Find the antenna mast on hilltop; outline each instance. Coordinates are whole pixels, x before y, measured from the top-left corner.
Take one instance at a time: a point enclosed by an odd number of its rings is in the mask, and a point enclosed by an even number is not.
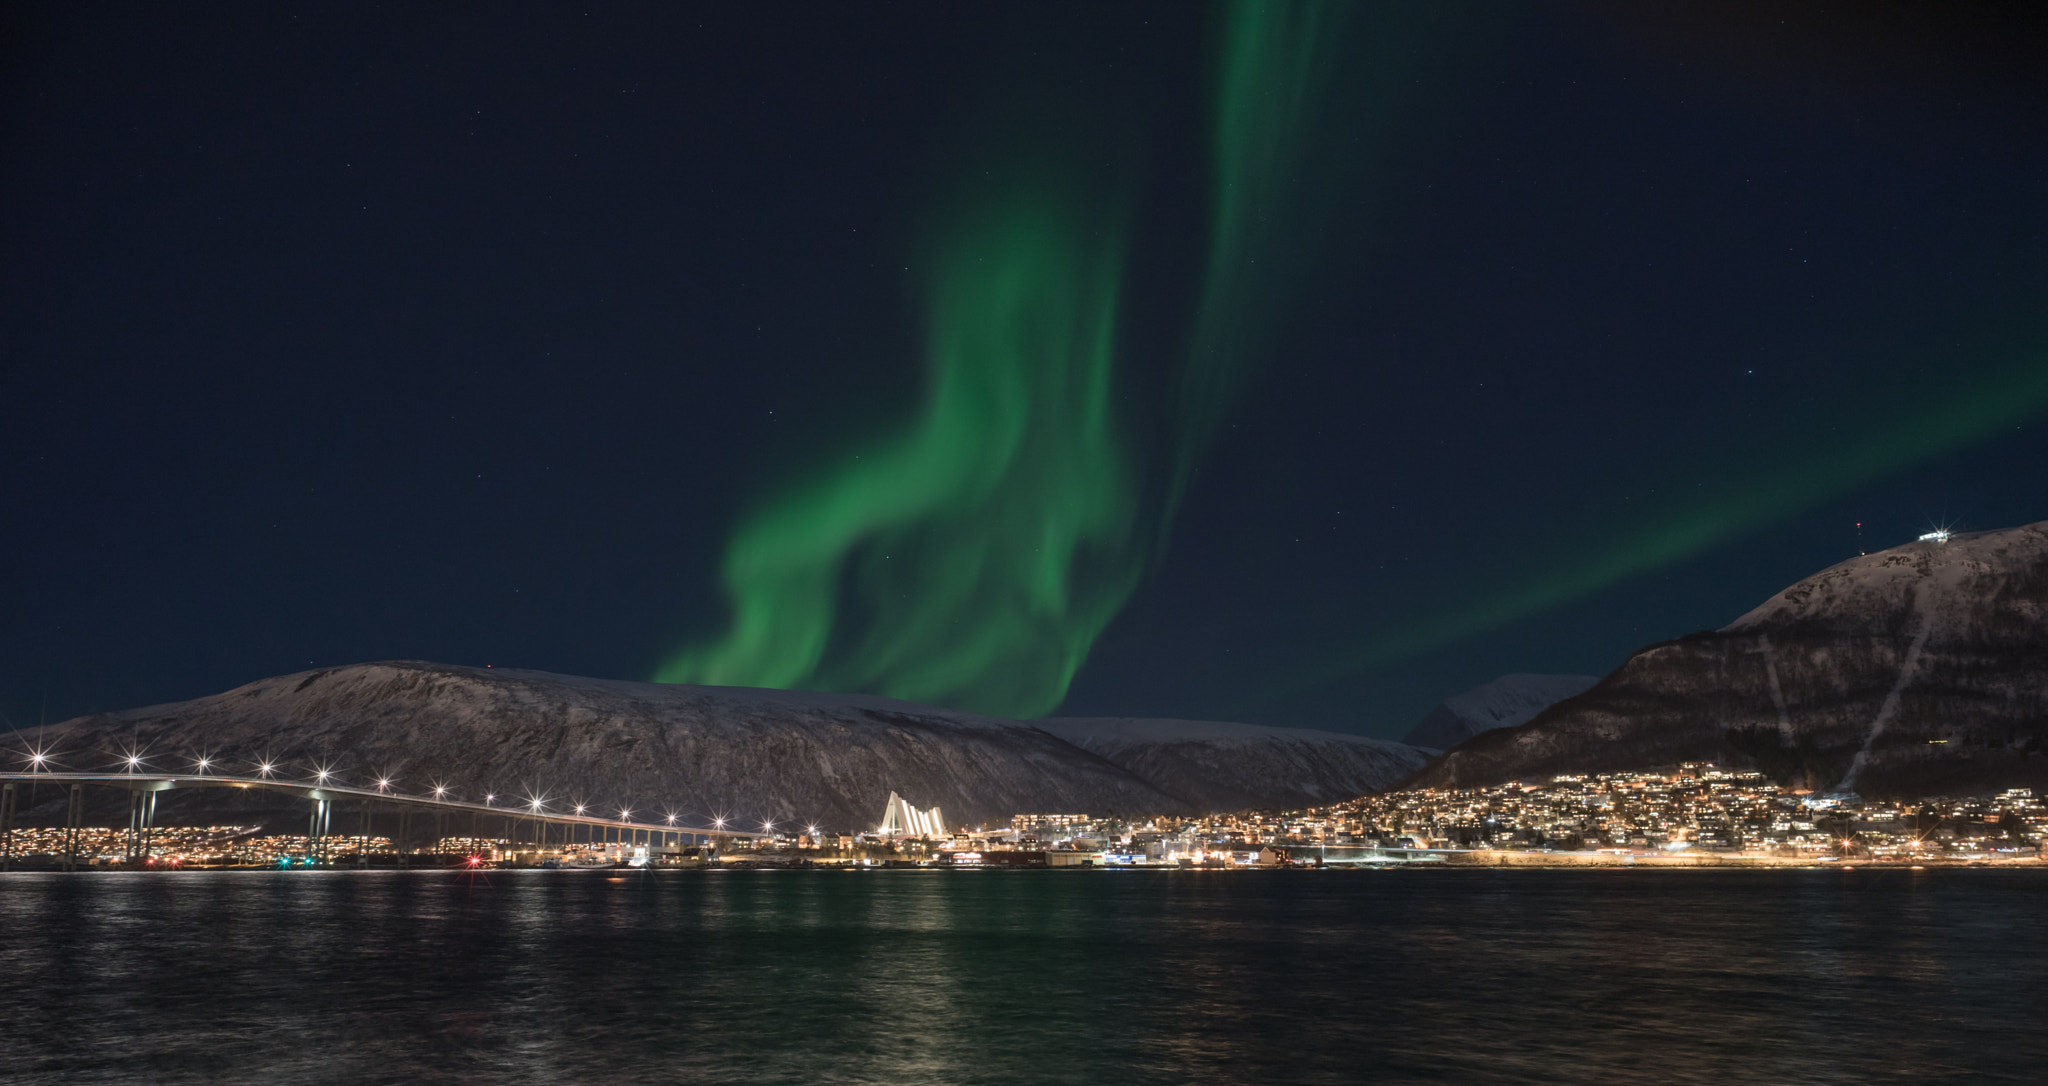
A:
[[[1867,555],[1867,551],[1864,546],[1861,532],[1862,526],[1862,522],[1856,522],[1855,525],[1857,550],[1859,556]]]

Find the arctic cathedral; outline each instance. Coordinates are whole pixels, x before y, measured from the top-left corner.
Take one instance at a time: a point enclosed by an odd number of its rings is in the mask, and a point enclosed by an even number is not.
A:
[[[885,836],[941,837],[946,833],[941,810],[938,806],[920,812],[892,790],[889,796],[878,833]]]

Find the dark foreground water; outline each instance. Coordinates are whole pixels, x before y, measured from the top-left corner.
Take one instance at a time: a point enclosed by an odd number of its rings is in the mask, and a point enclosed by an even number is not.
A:
[[[2048,871],[1419,871],[1337,872],[765,872],[217,873],[0,875],[0,1081],[164,1083],[1137,1083],[1205,1082],[1695,1083],[2048,1082]]]

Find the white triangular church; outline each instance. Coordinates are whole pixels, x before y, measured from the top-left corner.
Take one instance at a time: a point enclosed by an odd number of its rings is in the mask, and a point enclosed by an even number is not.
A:
[[[920,812],[892,790],[889,796],[880,828],[877,833],[887,836],[939,837],[945,835],[945,826],[941,810],[937,806]]]

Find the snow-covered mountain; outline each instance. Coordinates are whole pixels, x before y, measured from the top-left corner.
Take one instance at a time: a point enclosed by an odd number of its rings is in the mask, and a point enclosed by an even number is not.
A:
[[[130,745],[153,752],[158,766],[180,768],[201,752],[230,768],[275,760],[297,776],[324,765],[352,784],[389,776],[405,791],[425,791],[438,782],[462,798],[546,796],[554,809],[581,802],[598,809],[632,809],[855,829],[872,827],[892,790],[921,807],[940,806],[954,822],[1000,821],[1015,812],[1184,813],[1228,806],[1288,803],[1310,785],[1351,795],[1380,788],[1412,771],[1422,755],[1345,758],[1353,737],[1242,725],[1153,723],[1151,746],[1173,748],[1177,730],[1228,728],[1241,748],[1238,760],[1209,774],[1184,766],[1156,783],[1144,771],[1146,742],[1118,747],[1120,761],[1081,747],[1048,727],[869,696],[640,683],[418,662],[381,662],[282,675],[197,700],[76,719],[50,728],[44,738],[75,769],[106,765]]]
[[[1056,718],[1033,722],[1035,726],[1128,770],[1196,810],[1213,811],[1322,805],[1378,790],[1417,771],[1427,760],[1426,753],[1405,743],[1328,732],[1229,723],[1127,718]]]
[[[1551,707],[1520,727],[1485,733],[1441,757],[1414,780],[1415,785],[1465,787],[1564,773],[1628,769],[1693,759],[1755,766],[1786,782],[1876,795],[1966,793],[2016,786],[2048,787],[2048,521],[2022,527],[1924,540],[1847,561],[1798,582],[1724,628],[1646,647],[1587,692]]]
[[[1550,706],[1587,690],[1599,681],[1595,676],[1510,673],[1442,701],[1403,738],[1404,744],[1440,750],[1451,748],[1481,732],[1523,724]]]

